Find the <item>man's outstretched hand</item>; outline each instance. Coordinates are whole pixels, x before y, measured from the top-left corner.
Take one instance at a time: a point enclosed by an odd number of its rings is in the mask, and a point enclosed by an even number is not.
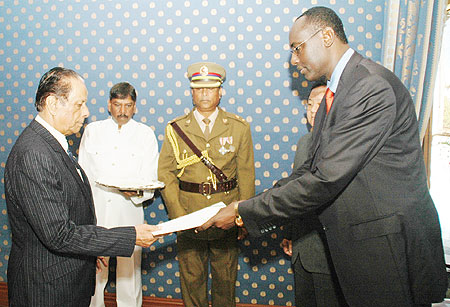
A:
[[[158,238],[156,238],[152,235],[152,231],[154,231],[159,230],[160,226],[155,225],[142,224],[140,225],[135,226],[136,232],[136,242],[135,244],[142,247],[148,247],[155,242]]]
[[[236,201],[230,204],[224,208],[220,209],[219,212],[205,223],[196,229],[196,232],[205,230],[213,226],[222,229],[226,230],[231,228],[236,225],[235,224],[235,217],[236,217],[234,208]],[[242,201],[238,201],[238,203],[240,202]]]

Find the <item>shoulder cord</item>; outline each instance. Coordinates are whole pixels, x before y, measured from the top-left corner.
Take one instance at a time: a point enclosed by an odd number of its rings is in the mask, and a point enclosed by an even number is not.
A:
[[[166,133],[169,141],[171,144],[173,151],[177,164],[177,169],[182,169],[177,175],[178,178],[180,178],[184,172],[184,169],[188,166],[192,165],[196,163],[201,162],[200,158],[194,154],[184,159],[180,159],[180,152],[179,147],[173,126],[169,124],[166,129]],[[208,169],[213,186],[216,188],[217,180],[216,176],[212,172],[212,171]],[[208,154],[206,149],[200,153],[207,159],[212,163],[212,161]]]

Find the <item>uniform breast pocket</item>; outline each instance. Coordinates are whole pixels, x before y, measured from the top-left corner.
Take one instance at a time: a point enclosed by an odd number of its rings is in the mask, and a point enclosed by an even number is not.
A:
[[[232,144],[227,144],[229,143],[224,144],[224,142],[218,142],[212,145],[209,151],[210,156],[213,157],[214,162],[217,166],[226,167],[230,165],[231,164],[235,163],[235,159],[236,155],[238,149],[236,145]]]

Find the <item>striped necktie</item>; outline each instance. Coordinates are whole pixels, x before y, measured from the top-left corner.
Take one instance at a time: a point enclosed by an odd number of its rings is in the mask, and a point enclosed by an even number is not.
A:
[[[77,169],[79,167],[77,161],[77,160],[70,150],[68,148],[67,153],[70,158],[72,162],[74,162],[75,165],[77,165]]]
[[[81,170],[81,166],[78,164],[77,160],[74,155],[73,155],[69,149],[68,148],[67,153],[68,155],[74,165],[75,166],[78,173],[80,177],[83,181],[84,182],[85,180],[83,174]]]

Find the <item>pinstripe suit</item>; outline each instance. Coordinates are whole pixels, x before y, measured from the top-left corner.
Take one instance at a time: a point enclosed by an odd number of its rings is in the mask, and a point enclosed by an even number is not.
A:
[[[134,227],[126,227],[107,229],[95,226],[95,214],[88,179],[81,169],[82,180],[74,164],[54,137],[40,124],[33,120],[18,138],[8,158],[5,171],[5,186],[8,214],[12,235],[12,246],[8,266],[8,292],[10,306],[88,306],[95,287],[95,264],[97,255],[122,256],[131,256],[135,245],[136,233]]]

